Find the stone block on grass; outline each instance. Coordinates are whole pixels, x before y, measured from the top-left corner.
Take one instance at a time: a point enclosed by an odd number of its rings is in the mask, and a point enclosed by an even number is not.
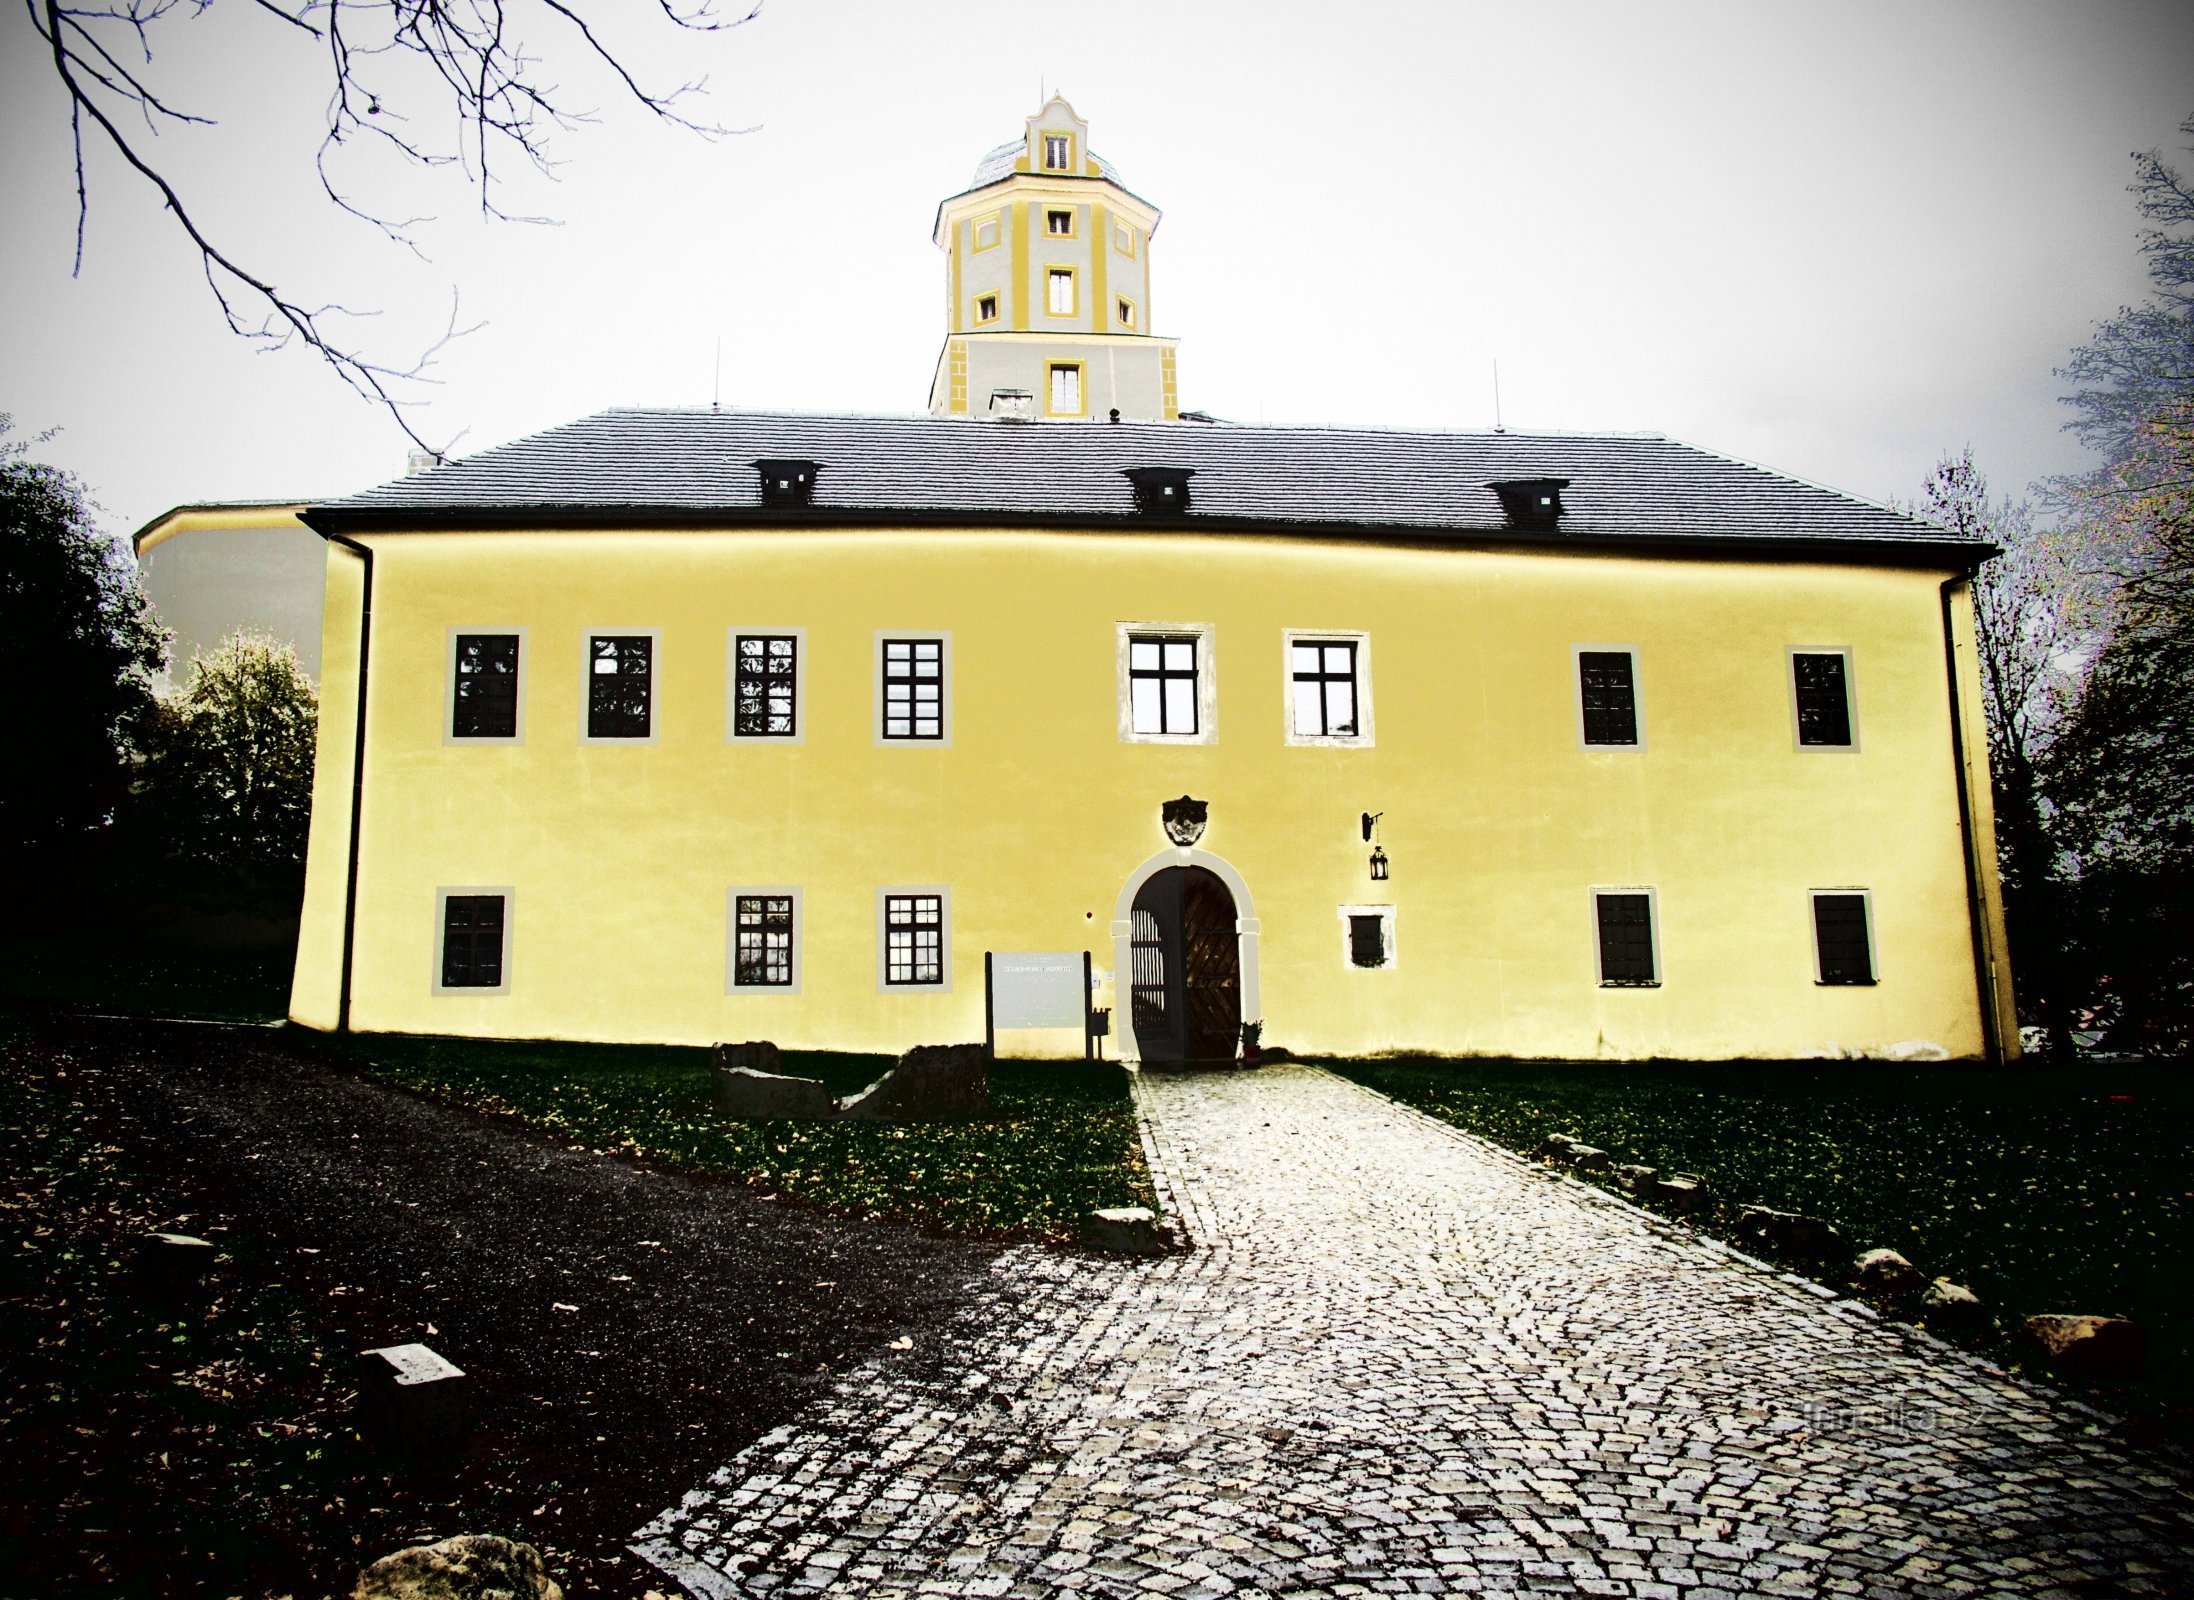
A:
[[[1671,1212],[1687,1212],[1696,1208],[1710,1193],[1704,1176],[1678,1172],[1668,1177],[1655,1179],[1648,1186],[1645,1193],[1656,1205]]]
[[[1920,1294],[1927,1286],[1926,1276],[1899,1252],[1884,1247],[1863,1252],[1855,1258],[1852,1270],[1853,1282],[1863,1293],[1897,1303],[1907,1302]]]
[[[988,1053],[982,1044],[966,1044],[916,1047],[902,1055],[895,1066],[867,1089],[840,1104],[838,1115],[856,1121],[908,1120],[978,1114],[988,1109],[987,1084]]]
[[[759,1120],[780,1119],[828,1119],[837,1113],[837,1100],[820,1080],[769,1073],[744,1066],[718,1066],[713,1071],[712,1097],[715,1109],[732,1116]]]
[[[497,1536],[468,1534],[402,1550],[381,1558],[361,1572],[352,1591],[352,1600],[563,1600],[563,1593],[535,1547]]]
[[[1779,1255],[1814,1263],[1827,1262],[1845,1254],[1851,1248],[1842,1234],[1824,1219],[1757,1206],[1745,1209],[1740,1218],[1739,1233],[1749,1242],[1764,1245]]]
[[[2019,1342],[2046,1360],[2054,1370],[2072,1377],[2101,1382],[2122,1383],[2137,1380],[2145,1363],[2146,1335],[2141,1325],[2128,1319],[2089,1315],[2048,1314],[2028,1317],[2019,1332]]]
[[[1086,1214],[1081,1224],[1081,1237],[1086,1245],[1112,1253],[1134,1255],[1156,1255],[1166,1251],[1168,1240],[1155,1213],[1143,1206],[1098,1209]]]
[[[407,1457],[432,1457],[453,1453],[462,1445],[466,1433],[470,1383],[465,1373],[425,1345],[416,1343],[367,1350],[358,1357],[358,1420],[362,1431],[384,1448]]]
[[[1919,1308],[1922,1321],[1939,1332],[1947,1334],[1960,1334],[1978,1331],[1986,1321],[1986,1308],[1980,1297],[1969,1288],[1944,1277],[1936,1277],[1920,1296]]]
[[[1658,1170],[1652,1167],[1633,1163],[1617,1164],[1612,1170],[1622,1185],[1634,1195],[1645,1195],[1658,1177]]]

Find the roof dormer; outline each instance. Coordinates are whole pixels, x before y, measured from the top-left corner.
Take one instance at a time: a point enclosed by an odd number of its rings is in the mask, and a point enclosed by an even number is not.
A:
[[[1100,169],[1088,150],[1088,125],[1061,96],[1055,95],[1034,115],[1027,120],[1026,150],[1017,170],[1043,176],[1100,176]]]

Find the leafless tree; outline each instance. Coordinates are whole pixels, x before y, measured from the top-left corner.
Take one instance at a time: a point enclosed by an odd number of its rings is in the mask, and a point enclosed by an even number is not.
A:
[[[503,171],[512,162],[549,175],[552,137],[596,118],[571,103],[524,37],[528,29],[545,27],[605,73],[621,94],[659,120],[709,138],[726,131],[685,114],[703,80],[660,89],[643,84],[588,16],[562,0],[251,0],[268,26],[284,30],[329,86],[324,125],[315,158],[321,186],[331,204],[416,252],[412,230],[426,218],[387,216],[358,203],[330,166],[334,154],[357,141],[419,168],[461,170],[487,218],[517,220],[499,202]],[[155,41],[206,13],[213,0],[23,0],[69,102],[78,210],[75,263],[81,268],[88,201],[86,142],[108,146],[153,188],[198,255],[206,281],[231,331],[267,349],[299,344],[317,353],[355,392],[386,409],[415,444],[431,449],[406,417],[404,393],[458,329],[454,303],[448,331],[416,360],[400,367],[375,358],[339,331],[351,308],[309,301],[255,268],[208,227],[153,152],[161,129],[214,122],[170,93],[155,70]],[[752,20],[762,0],[736,16],[718,16],[711,0],[658,0],[626,9],[686,33],[716,33]]]

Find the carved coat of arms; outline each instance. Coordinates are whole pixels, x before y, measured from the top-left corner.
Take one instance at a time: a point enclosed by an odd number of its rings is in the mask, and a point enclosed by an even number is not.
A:
[[[1201,838],[1208,820],[1208,802],[1184,795],[1162,804],[1162,825],[1167,836],[1175,845],[1184,848],[1192,846]]]

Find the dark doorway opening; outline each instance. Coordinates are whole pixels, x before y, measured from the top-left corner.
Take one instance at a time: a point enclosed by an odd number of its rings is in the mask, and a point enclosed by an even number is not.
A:
[[[1234,900],[1222,879],[1200,866],[1164,868],[1144,883],[1134,900],[1131,960],[1132,1025],[1144,1061],[1231,1061],[1236,1057],[1242,1019],[1237,920]]]

